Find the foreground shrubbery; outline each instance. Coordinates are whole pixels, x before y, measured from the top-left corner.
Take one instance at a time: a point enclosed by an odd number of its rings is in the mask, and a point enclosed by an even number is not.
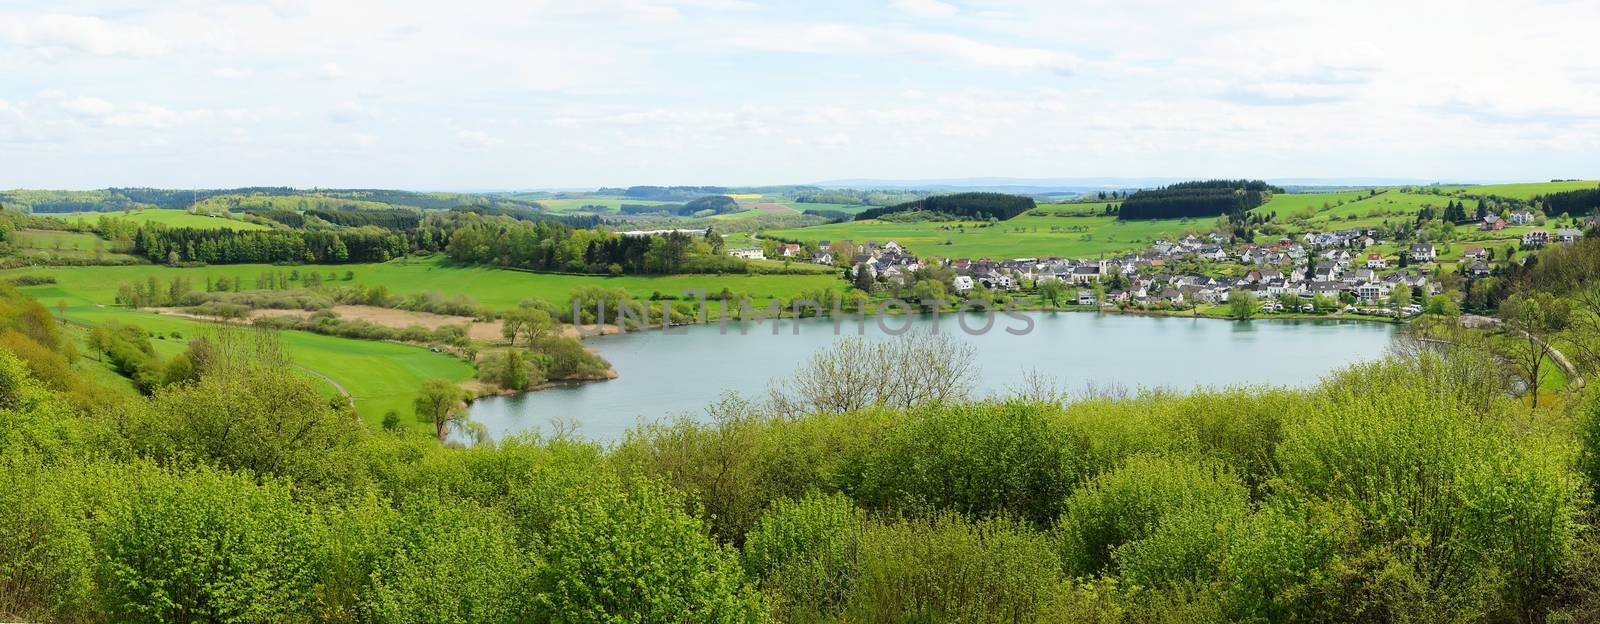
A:
[[[1532,412],[1501,396],[1497,370],[1467,357],[1394,359],[1345,371],[1306,391],[1254,389],[1078,400],[918,401],[906,408],[872,402],[847,413],[811,413],[792,401],[765,405],[731,397],[711,407],[711,422],[672,422],[642,427],[611,449],[560,439],[513,439],[472,448],[448,448],[421,434],[369,431],[309,382],[284,374],[269,343],[216,340],[189,378],[162,385],[153,396],[86,410],[64,400],[10,352],[0,352],[0,468],[10,480],[0,491],[0,616],[33,620],[138,621],[588,622],[905,621],[1538,621],[1553,613],[1582,619],[1596,612],[1586,562],[1595,550],[1580,521],[1590,509],[1588,473],[1600,446],[1595,414]]]

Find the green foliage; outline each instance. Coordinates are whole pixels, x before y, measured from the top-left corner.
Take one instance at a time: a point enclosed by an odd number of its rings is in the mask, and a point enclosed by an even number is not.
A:
[[[1044,610],[1062,581],[1059,568],[1052,559],[1049,541],[1043,534],[1029,530],[1025,524],[1002,519],[972,521],[953,513],[942,513],[929,518],[870,525],[861,537],[858,586],[844,610],[846,621],[903,622],[1004,622],[1031,621]]]
[[[368,564],[350,572],[362,574],[368,584],[361,592],[357,605],[362,620],[373,622],[434,622],[459,624],[527,621],[531,607],[522,597],[530,582],[535,561],[517,543],[514,526],[499,512],[472,504],[426,496],[410,499],[402,509],[377,515],[355,515],[355,522],[341,528],[362,534],[349,536],[363,549],[355,562]]]
[[[295,502],[288,486],[207,469],[178,473],[143,465],[134,465],[100,476],[109,495],[97,503],[92,523],[93,543],[100,556],[96,571],[99,602],[110,619],[127,622],[158,622],[188,620],[234,622],[299,619],[309,615],[327,556],[320,522],[307,508]]]
[[[1221,539],[1209,529],[1244,515],[1247,490],[1232,473],[1212,462],[1197,462],[1187,458],[1140,455],[1130,459],[1120,467],[1086,482],[1068,496],[1057,528],[1064,567],[1073,575],[1090,575],[1131,565],[1136,576],[1142,574],[1153,580],[1166,580],[1176,572],[1203,572],[1204,557]]]
[[[918,411],[881,435],[876,443],[845,459],[840,480],[845,490],[869,508],[916,508],[924,505],[976,515],[1008,515],[1023,518],[1043,527],[1059,516],[1061,501],[1084,471],[1080,450],[1064,428],[1053,418],[1057,411],[1046,405],[1015,403],[981,403],[929,407]]]
[[[854,591],[858,573],[862,533],[865,526],[865,515],[849,498],[839,494],[811,494],[798,500],[785,499],[777,502],[746,535],[742,558],[746,574],[757,580],[773,602],[773,609],[787,622],[836,611]]]
[[[1577,528],[1578,481],[1567,472],[1573,450],[1567,445],[1533,436],[1516,439],[1503,413],[1507,406],[1473,390],[1470,371],[1453,370],[1428,356],[1417,363],[1388,362],[1358,367],[1334,380],[1305,420],[1289,425],[1278,449],[1284,495],[1310,502],[1347,504],[1360,520],[1362,545],[1389,553],[1383,565],[1395,567],[1395,575],[1371,579],[1369,591],[1385,593],[1393,609],[1427,608],[1439,618],[1494,609],[1530,613],[1550,591],[1555,573],[1565,565]]]
[[[539,570],[537,604],[554,621],[676,622],[681,621],[734,622],[757,620],[763,609],[756,593],[746,582],[735,554],[706,537],[703,524],[683,512],[683,497],[667,487],[647,482],[625,486],[601,481],[566,499],[568,504],[555,511],[542,553],[545,565]]]

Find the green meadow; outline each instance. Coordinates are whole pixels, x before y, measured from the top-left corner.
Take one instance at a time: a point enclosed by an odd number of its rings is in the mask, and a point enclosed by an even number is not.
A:
[[[45,214],[41,216],[60,218],[71,222],[92,225],[102,216],[122,218],[141,223],[158,223],[173,227],[204,229],[263,230],[271,228],[255,223],[209,215],[190,213],[184,210],[172,209],[143,209],[137,210],[108,212]]]
[[[687,289],[728,290],[747,294],[762,303],[772,298],[791,298],[805,290],[845,287],[845,283],[831,272],[801,275],[737,275],[597,276],[536,273],[477,266],[465,267],[447,265],[436,258],[375,264],[284,266],[257,264],[178,268],[156,265],[65,267],[1,270],[0,276],[43,273],[56,277],[58,284],[30,287],[29,294],[52,306],[59,300],[73,306],[113,304],[119,285],[154,278],[166,282],[177,275],[189,276],[196,289],[202,288],[207,278],[226,279],[238,278],[249,289],[257,276],[265,272],[316,272],[337,278],[333,285],[383,286],[397,296],[428,292],[471,296],[481,305],[493,308],[510,308],[527,299],[536,298],[564,306],[572,290],[580,286],[620,287],[636,297],[647,298],[654,294],[677,295]],[[353,281],[343,281],[346,272],[353,272]]]
[[[1540,195],[1576,190],[1600,188],[1600,180],[1581,180],[1577,181],[1501,184],[1462,187],[1461,193],[1469,195],[1489,195],[1506,198],[1527,200]]]
[[[918,256],[931,257],[1008,259],[1026,257],[1085,257],[1140,249],[1161,238],[1181,237],[1187,232],[1202,232],[1210,230],[1213,220],[1174,220],[1122,221],[1106,216],[1051,216],[1030,214],[991,224],[970,221],[897,223],[878,220],[853,221],[803,228],[765,231],[764,236],[799,241],[850,240],[857,242],[895,240]]]
[[[96,249],[106,249],[109,245],[97,236],[87,233],[51,230],[18,230],[11,237],[17,248],[53,251],[65,251],[90,252]]]
[[[538,199],[534,200],[551,212],[564,213],[591,212],[619,212],[621,204],[650,205],[662,205],[670,202],[613,197],[584,197],[576,198]]]
[[[165,357],[181,351],[184,337],[203,335],[213,323],[128,309],[114,305],[119,285],[154,278],[163,282],[180,275],[189,277],[196,288],[202,288],[207,278],[226,279],[238,278],[249,288],[260,273],[298,271],[303,275],[313,271],[337,278],[335,285],[383,286],[396,294],[435,292],[466,295],[491,308],[509,308],[532,296],[563,305],[570,291],[581,285],[594,285],[623,288],[636,297],[647,298],[656,293],[679,295],[684,289],[730,290],[749,294],[762,304],[774,297],[792,298],[805,290],[844,287],[844,282],[831,272],[807,275],[696,275],[607,277],[543,274],[479,267],[452,267],[433,260],[330,266],[221,265],[212,267],[178,268],[155,265],[64,267],[0,270],[0,278],[45,274],[56,278],[56,283],[20,288],[54,312],[64,308],[68,320],[89,326],[111,321],[141,326],[162,337],[154,342]],[[295,363],[332,379],[353,395],[362,418],[376,423],[390,408],[410,415],[411,401],[422,380],[439,376],[459,381],[472,377],[473,368],[457,358],[409,345],[332,337],[287,330],[279,334]],[[354,273],[351,281],[342,280],[346,271]]]
[[[1309,209],[1315,211],[1331,209],[1341,204],[1354,202],[1367,196],[1367,191],[1343,191],[1339,192],[1283,194],[1276,194],[1265,204],[1251,211],[1262,215],[1276,212],[1279,219],[1286,219],[1298,212]]]
[[[407,417],[413,412],[412,403],[423,380],[431,378],[445,378],[459,382],[472,378],[474,371],[472,366],[454,356],[433,352],[425,348],[397,343],[349,339],[295,331],[278,332],[279,339],[296,365],[332,380],[349,393],[364,421],[377,426],[387,411],[394,410]],[[162,357],[170,357],[183,350],[187,339],[203,336],[217,327],[213,323],[116,307],[80,306],[67,309],[66,318],[72,322],[93,325],[114,322],[142,327],[158,337],[153,342]],[[21,289],[49,304],[50,299],[32,292],[40,286]],[[329,385],[326,389],[331,394],[336,391]]]
[[[807,210],[822,210],[840,212],[853,215],[874,207],[866,205],[854,204],[820,203],[809,203],[786,200],[770,202],[786,206],[799,212],[803,212]]]

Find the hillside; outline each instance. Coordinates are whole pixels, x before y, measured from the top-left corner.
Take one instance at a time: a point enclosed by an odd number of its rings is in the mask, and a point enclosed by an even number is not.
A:
[[[912,212],[923,212],[969,219],[985,220],[991,218],[1004,221],[1025,213],[1035,208],[1036,204],[1033,198],[999,193],[971,192],[946,195],[937,195],[885,207],[863,210],[855,215],[856,220],[877,219],[888,215]]]
[[[1127,197],[1118,212],[1118,219],[1133,220],[1209,217],[1246,213],[1266,203],[1274,193],[1283,193],[1282,189],[1260,181],[1240,180],[1210,180],[1178,183],[1157,189],[1139,191]]]

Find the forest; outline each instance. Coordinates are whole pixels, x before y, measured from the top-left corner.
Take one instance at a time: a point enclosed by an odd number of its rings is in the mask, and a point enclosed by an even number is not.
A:
[[[1550,194],[1541,196],[1537,199],[1543,206],[1543,211],[1550,216],[1560,215],[1587,216],[1600,211],[1600,189],[1584,189]]]
[[[467,222],[451,231],[445,252],[452,261],[524,269],[603,274],[742,273],[747,269],[743,261],[723,254],[720,236],[696,237],[681,233],[656,236],[630,236],[596,230],[572,228],[548,221],[527,222],[478,220]]]
[[[988,192],[972,192],[931,196],[886,207],[868,209],[857,214],[855,220],[876,219],[889,214],[917,211],[942,214],[957,218],[984,220],[990,219],[1007,220],[1036,208],[1036,202],[1030,197]]]
[[[1221,215],[1243,213],[1260,206],[1270,199],[1272,193],[1282,193],[1282,190],[1260,181],[1242,180],[1208,180],[1173,184],[1159,189],[1138,191],[1128,196],[1117,211],[1118,219],[1133,220],[1216,217]]]

